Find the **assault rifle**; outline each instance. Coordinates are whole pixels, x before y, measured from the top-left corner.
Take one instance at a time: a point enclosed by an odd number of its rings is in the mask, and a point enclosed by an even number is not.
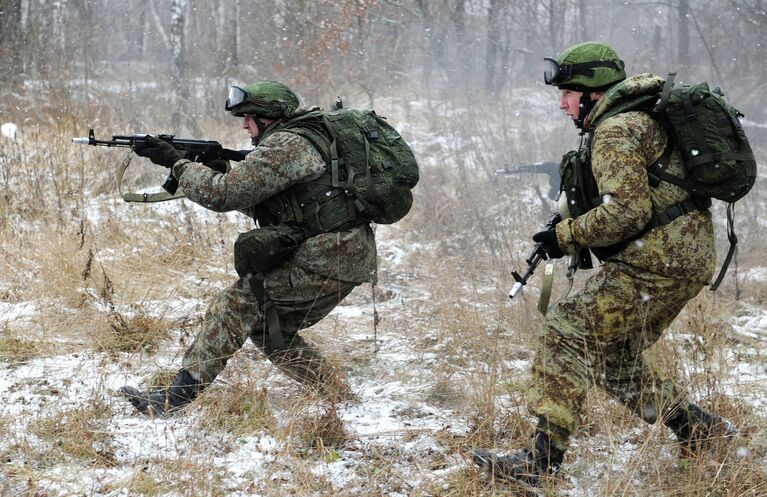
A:
[[[512,299],[519,294],[540,263],[549,258],[544,249],[542,242],[536,242],[530,254],[526,260],[528,266],[523,276],[520,276],[518,272],[513,269],[512,275],[516,282],[513,286],[509,293],[509,298]],[[561,215],[557,212],[551,216],[546,225],[547,230],[554,229],[555,225],[561,220]]]
[[[515,168],[505,165],[503,169],[496,170],[496,174],[503,174],[508,175],[524,173],[545,174],[548,176],[549,184],[549,190],[548,194],[550,199],[554,199],[559,194],[559,183],[560,179],[559,172],[559,164],[554,162],[536,162],[538,163],[520,165]]]
[[[173,135],[165,134],[154,135],[155,137],[172,145],[175,149],[184,152],[184,158],[192,161],[201,163],[220,172],[226,172],[226,164],[222,161],[242,161],[250,151],[246,150],[235,150],[225,149],[218,141],[177,138]],[[131,148],[146,141],[147,134],[119,135],[113,135],[111,140],[100,140],[95,138],[94,129],[89,129],[88,137],[76,137],[72,139],[73,143],[87,145],[124,148]],[[178,181],[171,173],[162,186],[169,194],[175,194],[178,188]]]

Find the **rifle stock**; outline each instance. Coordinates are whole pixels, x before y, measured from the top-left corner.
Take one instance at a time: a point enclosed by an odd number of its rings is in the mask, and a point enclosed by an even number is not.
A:
[[[535,174],[544,174],[548,176],[549,190],[548,194],[550,199],[554,199],[558,195],[559,191],[560,178],[559,171],[559,164],[554,162],[536,162],[538,163],[520,165],[514,168],[507,165],[502,169],[495,170],[497,174],[511,175],[524,173]]]

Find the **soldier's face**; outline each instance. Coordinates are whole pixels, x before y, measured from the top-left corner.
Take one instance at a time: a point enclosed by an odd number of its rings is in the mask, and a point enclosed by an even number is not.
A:
[[[584,93],[573,90],[564,89],[560,90],[559,107],[567,116],[574,120],[578,118],[580,110],[580,99],[583,94]]]
[[[255,120],[252,116],[244,116],[243,129],[246,129],[249,133],[252,140],[258,138],[260,131],[257,124]]]

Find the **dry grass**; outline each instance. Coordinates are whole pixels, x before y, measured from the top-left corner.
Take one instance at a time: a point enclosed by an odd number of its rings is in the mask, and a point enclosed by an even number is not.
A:
[[[113,408],[102,399],[94,399],[82,406],[61,412],[51,416],[35,420],[29,426],[29,431],[42,440],[46,442],[52,453],[48,456],[60,463],[72,457],[80,463],[98,467],[111,467],[115,465],[115,457],[110,446],[110,435],[104,431],[104,421],[111,417]]]
[[[13,365],[17,365],[25,362],[44,353],[44,347],[37,341],[8,336],[0,336],[0,361],[5,361]]]
[[[177,460],[167,460],[155,462],[138,467],[129,479],[114,487],[119,488],[124,488],[133,495],[138,495],[150,497],[172,494],[187,497],[203,496],[216,497],[227,495],[225,476],[209,469],[205,462],[192,461],[186,458]]]
[[[338,451],[348,442],[349,438],[343,423],[338,416],[336,405],[318,405],[316,401],[311,401],[295,410],[295,416],[285,427],[282,437],[294,444],[299,453],[306,457],[318,457],[327,462],[334,462],[340,458]]]
[[[153,353],[161,342],[169,337],[169,332],[174,324],[160,318],[138,315],[131,318],[126,318],[114,311],[108,314],[109,322],[109,330],[96,330],[91,336],[91,342],[96,351],[112,353],[121,352],[140,352]]]
[[[204,414],[198,419],[198,426],[203,431],[225,431],[239,437],[245,437],[263,433],[270,433],[274,431],[276,423],[269,407],[266,388],[258,388],[253,385],[236,383],[222,388],[214,387],[203,395],[198,402],[204,409]]]
[[[458,114],[452,105],[436,102],[433,114],[414,111],[410,122],[424,167],[413,214],[387,232],[395,235],[381,251],[380,353],[359,335],[372,335],[368,318],[341,317],[315,326],[311,337],[330,354],[338,354],[358,389],[381,391],[390,401],[408,404],[396,414],[414,424],[390,434],[358,436],[342,418],[356,407],[331,403],[274,380],[264,359],[250,349],[231,362],[224,379],[212,386],[189,409],[168,420],[134,426],[174,440],[150,457],[115,458],[114,448],[126,446],[106,426],[141,423],[121,400],[89,398],[76,408],[57,405],[56,396],[30,399],[19,419],[0,411],[0,432],[21,430],[25,435],[0,446],[2,461],[13,461],[0,469],[0,494],[59,495],[44,484],[58,481],[49,469],[73,467],[85,474],[106,468],[120,468],[130,476],[100,477],[101,494],[128,492],[132,495],[226,495],[235,491],[265,495],[349,495],[478,496],[523,495],[524,490],[488,480],[469,465],[468,454],[474,446],[510,450],[524,445],[534,427],[523,402],[541,317],[536,310],[537,277],[518,300],[509,304],[510,270],[523,268],[530,237],[549,211],[525,185],[542,177],[500,178],[493,172],[505,165],[554,159],[572,139],[524,114],[502,124],[497,103],[474,115]],[[205,300],[232,280],[231,239],[250,222],[203,212],[182,203],[160,207],[122,204],[114,197],[112,171],[121,153],[72,147],[68,138],[83,133],[73,125],[84,116],[66,116],[13,144],[0,141],[0,257],[0,303],[38,303],[35,314],[23,319],[0,315],[0,362],[11,367],[83,350],[96,357],[104,377],[124,372],[144,376],[147,388],[167,386],[175,375],[180,354],[195,332],[204,307],[182,316],[172,308],[177,297]],[[698,296],[673,325],[674,340],[663,340],[651,350],[665,371],[677,374],[701,404],[731,418],[740,428],[739,443],[751,457],[725,452],[710,460],[680,464],[669,431],[644,424],[598,390],[589,395],[582,424],[563,468],[565,477],[548,483],[545,495],[642,496],[767,496],[764,462],[767,450],[763,413],[751,408],[748,395],[764,395],[760,385],[737,385],[743,398],[730,396],[733,361],[763,365],[763,343],[732,332],[732,309],[744,304],[735,300],[734,280],[729,277],[720,294]],[[220,462],[261,437],[273,441],[275,449],[264,449],[267,462]],[[753,277],[739,283],[747,304],[760,309],[767,300],[767,281]],[[747,233],[739,271],[761,266],[765,250]],[[162,181],[163,171],[141,165],[131,179],[135,187],[150,187]],[[343,486],[317,469],[349,464],[352,480]],[[105,130],[123,127],[107,112],[100,117]],[[416,425],[433,410],[440,428]],[[369,302],[369,289],[351,297],[359,308]],[[751,203],[747,212],[760,216],[762,207]],[[220,136],[220,127],[208,126],[209,136]],[[565,287],[559,272],[555,295]],[[376,402],[376,394],[367,393],[362,402]],[[393,107],[381,113],[396,117],[400,111]],[[401,260],[394,257],[394,248],[407,252]],[[253,379],[253,367],[266,372]],[[395,384],[401,393],[386,393]]]

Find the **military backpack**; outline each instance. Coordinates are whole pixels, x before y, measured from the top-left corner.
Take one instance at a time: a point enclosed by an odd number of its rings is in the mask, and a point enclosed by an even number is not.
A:
[[[339,100],[331,110],[309,112],[282,125],[278,130],[296,133],[308,139],[321,153],[329,166],[329,188],[343,191],[358,218],[380,224],[392,224],[402,219],[410,211],[413,200],[412,191],[419,179],[419,168],[412,150],[398,132],[387,121],[372,110],[345,109]]]
[[[690,85],[673,86],[675,73],[671,73],[665,83],[658,103],[652,113],[659,118],[671,135],[671,140],[680,150],[687,174],[685,180],[666,173],[662,162],[651,167],[648,172],[661,180],[671,182],[689,191],[694,197],[718,199],[730,203],[737,201],[747,194],[754,185],[756,177],[756,163],[754,155],[739,119],[744,115],[725,101],[723,92],[718,87],[711,90],[706,82]]]

